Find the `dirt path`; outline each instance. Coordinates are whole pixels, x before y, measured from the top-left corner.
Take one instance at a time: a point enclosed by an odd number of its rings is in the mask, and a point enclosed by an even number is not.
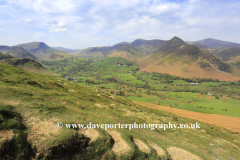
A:
[[[180,148],[175,147],[171,147],[167,149],[167,150],[171,156],[172,160],[204,160],[199,157],[187,151]]]
[[[80,132],[85,136],[89,138],[90,138],[90,142],[89,143],[93,142],[100,136],[98,131],[94,130],[96,129],[88,128],[87,129],[83,128],[85,129],[80,129],[79,132]]]
[[[159,156],[162,156],[166,155],[166,152],[160,147],[154,143],[150,142],[148,142],[150,146],[154,149]]]
[[[14,135],[13,130],[0,130],[0,142],[6,140],[11,140],[13,136]]]
[[[236,117],[226,116],[225,115],[209,114],[202,113],[190,111],[179,109],[162,106],[154,104],[147,103],[143,102],[133,101],[135,103],[146,107],[155,109],[168,111],[177,115],[188,118],[200,121],[206,123],[218,126],[229,130],[233,132],[236,132],[240,133],[240,118]]]
[[[120,133],[117,132],[113,130],[107,130],[107,133],[111,135],[114,140],[114,145],[112,149],[117,155],[125,154],[131,149],[129,145],[126,142],[121,136]]]
[[[143,152],[144,152],[148,154],[150,153],[150,148],[144,143],[140,140],[138,139],[133,138],[133,140],[134,144],[138,147],[137,148]]]

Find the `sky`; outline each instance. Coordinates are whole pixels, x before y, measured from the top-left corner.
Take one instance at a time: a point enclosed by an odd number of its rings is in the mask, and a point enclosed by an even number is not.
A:
[[[240,43],[240,0],[0,0],[0,45],[6,45],[11,46],[23,43],[32,42],[44,42],[52,47],[62,47],[74,49],[83,49],[88,47],[103,46],[109,46],[121,42],[131,42],[139,38],[148,40],[155,39],[168,40],[175,36],[177,36],[185,41],[195,41],[207,38],[212,38],[232,42]]]

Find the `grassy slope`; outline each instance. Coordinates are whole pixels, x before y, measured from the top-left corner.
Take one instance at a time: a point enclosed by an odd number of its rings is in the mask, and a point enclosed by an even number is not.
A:
[[[57,122],[70,123],[82,123],[86,124],[90,122],[99,124],[110,123],[149,123],[195,123],[195,121],[189,119],[178,117],[178,119],[173,119],[174,115],[166,112],[153,110],[139,106],[138,108],[134,107],[132,102],[116,96],[113,100],[105,92],[99,92],[48,76],[27,72],[7,64],[0,64],[0,88],[1,114],[8,112],[13,115],[9,118],[20,117],[13,121],[3,118],[1,122],[2,130],[14,129],[14,133],[20,133],[8,142],[2,139],[3,146],[0,150],[1,155],[9,155],[15,158],[25,158],[29,156],[34,156],[37,152],[39,157],[58,158],[99,159],[102,157],[113,159],[117,158],[113,152],[109,152],[113,141],[111,139],[109,134],[103,130],[97,129],[102,137],[88,146],[88,142],[77,130],[69,129],[59,129],[55,126]],[[157,159],[159,158],[150,146],[151,150],[150,154],[146,154],[135,148],[131,139],[136,138],[140,139],[147,144],[147,141],[152,141],[166,150],[170,146],[180,147],[193,153],[204,159],[229,158],[237,159],[240,155],[238,146],[240,145],[239,136],[231,133],[227,131],[221,132],[220,128],[210,129],[209,125],[201,123],[201,129],[189,130],[185,129],[171,130],[164,131],[160,129],[155,131],[144,129],[135,130],[119,129],[117,130],[130,147],[129,152],[122,156],[122,159],[128,159],[132,158],[137,159]],[[12,150],[7,150],[8,146],[16,148],[17,152],[12,152]],[[22,141],[18,141],[19,135],[22,136]],[[110,107],[113,102],[117,107]],[[21,127],[19,122],[23,122],[24,127]],[[27,78],[27,83],[23,80]],[[74,149],[74,145],[79,147]],[[7,128],[6,123],[10,125]],[[97,103],[101,105],[93,105]],[[166,154],[163,158],[168,156]]]

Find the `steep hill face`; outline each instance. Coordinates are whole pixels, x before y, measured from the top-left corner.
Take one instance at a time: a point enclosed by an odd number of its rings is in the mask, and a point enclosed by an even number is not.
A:
[[[240,47],[240,44],[231,42],[224,41],[210,38],[206,38],[208,39],[205,39],[193,42],[192,43],[206,46],[210,48],[217,49],[221,49],[235,47]]]
[[[56,74],[48,70],[40,63],[32,59],[24,58],[16,58],[10,55],[0,53],[0,63],[6,63],[11,65],[22,69],[28,71],[38,73],[50,75],[59,75],[57,74]]]
[[[162,40],[149,40],[137,39],[130,44],[140,52],[145,55],[155,52],[158,48],[162,46],[166,41]]]
[[[13,56],[17,58],[27,58],[36,60],[36,58],[28,52],[25,50],[20,46],[11,46],[13,47],[5,46],[0,46],[0,52],[4,54],[7,54]]]
[[[27,66],[31,68],[45,69],[42,64],[32,59],[24,58],[16,58],[10,55],[0,53],[0,62],[3,63],[7,63],[14,66],[22,68],[21,67]]]
[[[224,61],[231,64],[232,65],[237,67],[240,68],[240,47],[231,47],[233,48],[228,48],[221,51],[215,54],[218,56]]]
[[[159,48],[158,52],[150,54],[144,57],[138,58],[138,62],[141,67],[140,71],[159,72],[172,74],[177,76],[190,77],[212,78],[216,79],[225,80],[240,80],[240,70],[224,62],[212,54],[207,51],[199,49],[197,46],[189,45],[177,37],[174,37]]]
[[[66,53],[62,52],[61,52],[50,47],[46,44],[42,42],[33,42],[29,43],[26,43],[17,45],[17,46],[21,46],[23,48],[28,52],[35,56],[36,57],[40,60],[54,60],[66,57],[70,57],[70,55]]]
[[[232,59],[234,59],[239,56],[240,56],[240,47],[234,47],[226,49],[225,49],[222,51],[216,54],[217,55],[223,59],[221,60],[228,61]]]

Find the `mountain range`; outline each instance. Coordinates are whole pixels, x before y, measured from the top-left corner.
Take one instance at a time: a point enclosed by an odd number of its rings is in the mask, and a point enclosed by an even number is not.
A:
[[[52,48],[59,51],[67,53],[71,53],[79,51],[76,49],[71,49],[60,47],[50,47]]]
[[[231,42],[224,41],[210,38],[206,38],[208,39],[198,40],[200,41],[188,42],[189,43],[193,43],[191,44],[196,45],[200,48],[204,48],[206,47],[214,49],[222,49],[234,47],[240,47],[240,44]]]
[[[165,42],[154,52],[147,55],[138,59],[138,63],[140,66],[140,71],[142,71],[168,73],[173,75],[187,77],[191,78],[195,77],[206,78],[210,78],[224,80],[236,80],[240,79],[239,74],[240,70],[234,67],[229,64],[224,62],[216,56],[205,50],[203,50],[193,45],[189,45],[179,38],[175,37],[170,40]]]
[[[12,47],[6,46],[0,46],[0,52],[11,55],[18,58],[26,58],[36,60],[53,60],[65,58],[73,56],[77,56],[90,58],[95,57],[121,57],[138,63],[140,67],[140,71],[157,72],[165,73],[192,78],[194,77],[209,78],[224,80],[238,80],[240,76],[240,70],[238,69],[240,66],[240,44],[213,39],[208,38],[203,40],[193,42],[185,41],[176,36],[169,40],[160,40],[156,39],[152,40],[137,39],[132,42],[124,42],[118,43],[112,46],[98,47],[91,47],[74,52],[75,50],[58,47],[53,48],[42,42],[35,42],[20,44]]]
[[[128,43],[125,42],[116,44],[116,45],[105,47],[93,47],[81,50],[72,54],[76,56],[87,57],[98,57],[96,56],[105,57],[122,57],[130,60],[135,61],[140,65],[140,71],[155,72],[167,73],[179,76],[182,76],[192,78],[194,77],[209,78],[224,80],[236,80],[240,79],[240,70],[233,65],[226,63],[224,58],[221,58],[221,54],[218,56],[210,52],[209,49],[223,50],[227,47],[238,46],[240,44],[211,39],[202,40],[195,43],[191,42],[186,42],[176,36],[169,40],[150,40],[136,39],[135,41]],[[209,48],[214,47],[216,48]]]
[[[122,57],[124,58],[133,60],[138,58],[142,56],[142,53],[140,52],[130,44],[125,42],[121,43],[119,43],[112,46],[104,47],[93,47],[81,50],[77,52],[76,52],[72,54],[76,56],[89,57],[94,57],[98,56],[103,57]]]
[[[56,50],[50,47],[46,44],[42,42],[30,42],[32,43],[27,43],[16,45],[20,47],[21,47],[28,52],[37,58],[37,59],[42,60],[54,60],[66,57],[69,57],[70,55],[66,53]]]

